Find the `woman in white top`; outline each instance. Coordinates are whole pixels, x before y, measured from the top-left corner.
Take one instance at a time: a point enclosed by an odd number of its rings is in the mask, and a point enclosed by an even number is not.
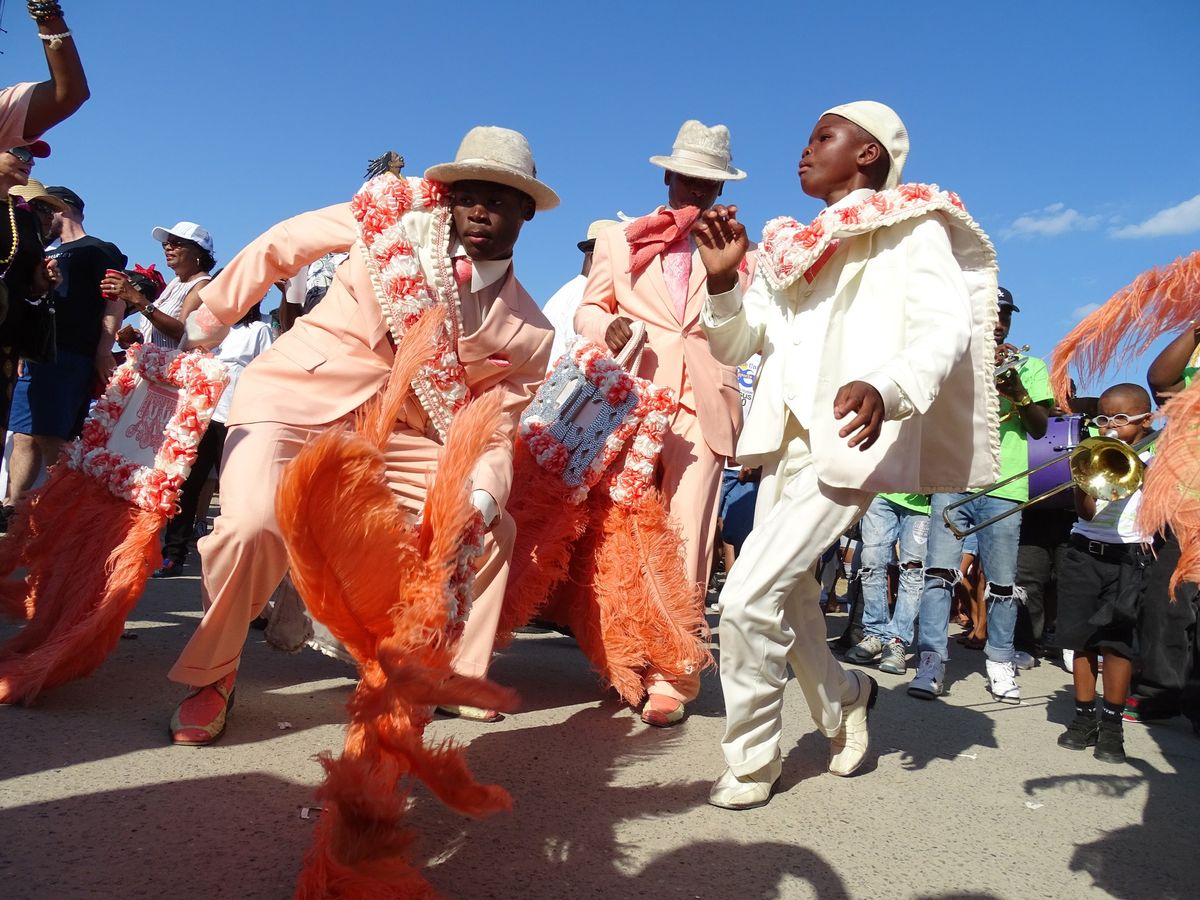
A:
[[[212,238],[208,231],[195,223],[181,222],[169,230],[158,226],[152,230],[152,238],[162,244],[167,265],[176,275],[152,305],[137,291],[122,272],[110,270],[101,282],[101,288],[109,296],[117,297],[142,312],[135,323],[122,329],[118,336],[121,345],[146,342],[168,349],[176,349],[183,335],[185,318],[199,306],[199,290],[213,277],[209,274],[215,266]]]

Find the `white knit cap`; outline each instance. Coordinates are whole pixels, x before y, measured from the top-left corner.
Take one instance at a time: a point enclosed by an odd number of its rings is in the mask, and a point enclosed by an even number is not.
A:
[[[906,127],[896,112],[885,104],[874,101],[864,100],[845,104],[828,109],[822,115],[832,114],[847,119],[865,130],[880,143],[890,157],[890,167],[884,187],[888,189],[896,187],[900,182],[909,150],[909,139]]]

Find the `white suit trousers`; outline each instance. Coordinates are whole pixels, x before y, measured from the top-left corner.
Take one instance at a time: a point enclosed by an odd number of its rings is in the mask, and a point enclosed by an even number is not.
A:
[[[852,700],[857,691],[827,647],[825,625],[814,568],[822,553],[866,511],[874,493],[826,486],[819,481],[812,460],[807,433],[790,415],[784,440],[786,451],[774,474],[765,473],[759,489],[754,526],[724,585],[719,633],[721,678],[728,722],[721,748],[733,773],[744,776],[767,765],[779,751],[784,687],[790,662],[818,730],[831,737],[841,728],[843,699]]]

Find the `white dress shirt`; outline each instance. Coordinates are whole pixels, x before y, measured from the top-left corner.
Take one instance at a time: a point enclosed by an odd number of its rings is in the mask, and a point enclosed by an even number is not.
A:
[[[547,302],[543,308],[543,312],[554,328],[554,338],[550,358],[550,366],[553,367],[559,358],[566,353],[568,342],[576,336],[573,324],[575,313],[581,302],[588,277],[580,274],[563,285]]]

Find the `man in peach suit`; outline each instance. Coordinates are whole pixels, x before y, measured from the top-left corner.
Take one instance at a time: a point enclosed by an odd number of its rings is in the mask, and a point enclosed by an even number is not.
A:
[[[175,744],[208,744],[221,734],[247,629],[287,570],[286,553],[275,516],[275,495],[281,472],[307,440],[346,418],[383,388],[391,370],[399,311],[380,286],[389,269],[372,267],[363,244],[367,221],[357,219],[350,203],[300,215],[270,229],[244,249],[201,295],[202,305],[188,321],[188,346],[210,346],[273,284],[328,253],[350,251],[323,301],[244,371],[232,406],[222,470],[222,510],[211,534],[200,541],[205,617],[168,677],[194,688],[177,710],[171,727]],[[444,383],[418,379],[386,450],[388,482],[406,509],[419,511],[453,411],[451,396],[463,387],[471,397],[493,389],[504,393],[504,442],[481,458],[473,474],[471,499],[490,530],[476,579],[476,596],[454,662],[455,671],[468,676],[484,676],[489,665],[512,549],[515,527],[504,511],[512,481],[512,441],[518,417],[545,374],[553,335],[551,327],[512,271],[512,251],[525,220],[558,204],[558,196],[538,179],[526,137],[508,129],[479,126],[465,136],[455,162],[432,167],[424,177],[449,186],[447,199],[429,209],[414,209],[400,217],[431,295],[446,309],[460,371]],[[494,712],[459,706],[447,711],[489,721],[499,718]],[[413,194],[428,191],[431,182],[408,179]]]
[[[726,458],[733,456],[741,419],[740,395],[735,368],[716,362],[698,322],[704,297],[705,271],[688,231],[692,222],[720,196],[725,181],[744,179],[745,173],[731,166],[729,129],[689,120],[681,127],[670,156],[652,156],[649,162],[664,169],[669,204],[623,228],[611,227],[597,235],[592,267],[575,322],[576,332],[617,352],[630,339],[633,319],[646,324],[646,348],[637,374],[674,391],[680,403],[661,453],[661,487],[667,505],[684,536],[687,570],[698,584],[706,584],[711,569],[721,473]],[[684,705],[699,693],[699,676],[671,676],[652,670],[646,676],[648,699],[641,718],[650,725],[670,726],[684,719]]]

